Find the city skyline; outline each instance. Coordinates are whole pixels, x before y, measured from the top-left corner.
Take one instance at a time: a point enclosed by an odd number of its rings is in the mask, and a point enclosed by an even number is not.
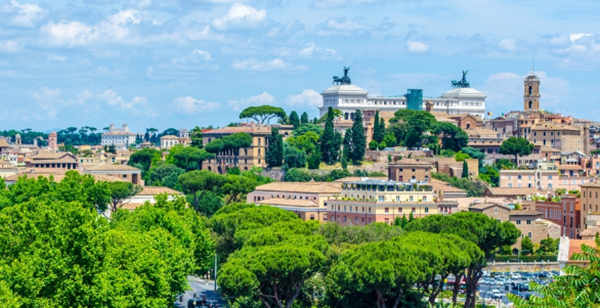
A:
[[[323,90],[331,85],[332,76],[341,75],[343,66],[351,66],[352,82],[374,95],[403,95],[408,88],[422,88],[425,96],[437,97],[451,88],[450,80],[460,79],[460,71],[469,69],[470,86],[487,94],[486,109],[496,116],[503,112],[522,109],[523,81],[535,62],[535,71],[541,81],[541,108],[594,121],[599,115],[593,108],[598,102],[594,81],[598,71],[600,45],[595,42],[594,14],[600,6],[595,2],[550,3],[538,8],[517,2],[435,1],[321,0],[299,2],[270,0],[264,1],[174,1],[167,4],[149,0],[120,3],[113,1],[56,1],[52,3],[13,0],[0,3],[0,94],[4,105],[0,113],[1,129],[31,129],[44,131],[71,126],[94,126],[100,129],[111,124],[128,123],[132,131],[142,133],[147,126],[159,129],[215,125],[222,126],[238,119],[239,112],[250,105],[267,104],[283,107],[287,111],[308,112],[311,118],[317,116]]]

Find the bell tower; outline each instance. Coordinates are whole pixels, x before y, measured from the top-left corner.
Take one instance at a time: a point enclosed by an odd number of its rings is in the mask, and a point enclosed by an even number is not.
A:
[[[540,92],[539,94],[540,81],[537,77],[532,70],[524,80],[524,111],[536,111],[540,110],[539,104],[540,100]]]

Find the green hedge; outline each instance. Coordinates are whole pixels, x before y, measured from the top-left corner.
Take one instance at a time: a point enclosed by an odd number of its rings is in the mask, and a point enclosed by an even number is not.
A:
[[[494,261],[499,262],[517,262],[518,258],[521,261],[526,262],[530,262],[537,261],[535,262],[547,261],[556,262],[557,260],[557,255],[537,256],[529,256],[527,255],[518,257],[516,256],[505,256],[497,255],[494,259]]]

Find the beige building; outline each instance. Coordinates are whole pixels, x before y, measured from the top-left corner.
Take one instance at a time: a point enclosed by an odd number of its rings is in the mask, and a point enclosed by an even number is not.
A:
[[[140,206],[144,205],[147,201],[150,204],[154,204],[156,200],[155,199],[156,196],[162,194],[168,194],[167,200],[169,201],[173,200],[177,197],[183,197],[185,196],[182,192],[174,190],[168,187],[154,186],[144,186],[142,190],[139,193],[125,201],[123,203],[119,208],[130,210],[134,210]]]
[[[400,182],[418,182],[423,181],[428,182],[431,178],[431,173],[433,168],[432,164],[428,162],[424,162],[417,160],[404,159],[394,163],[388,165],[388,174],[389,180]]]
[[[523,187],[531,188],[535,188],[542,191],[552,190],[556,189],[560,180],[558,174],[558,170],[555,169],[551,170],[543,170],[539,169],[535,170],[500,170],[499,188],[519,188]]]
[[[6,178],[10,176],[15,175],[19,172],[16,166],[5,160],[0,159],[0,178]]]
[[[203,163],[203,169],[221,174],[225,174],[229,168],[238,167],[242,171],[251,169],[252,167],[257,166],[262,168],[266,167],[265,156],[268,145],[271,132],[271,127],[266,125],[252,124],[248,124],[242,123],[242,126],[236,127],[227,127],[203,132],[203,147],[213,140],[237,133],[241,132],[250,134],[252,137],[252,143],[250,147],[244,148],[237,150],[225,150],[216,154],[215,159],[211,159]]]
[[[590,226],[592,222],[589,216],[596,216],[596,217],[600,215],[600,181],[597,181],[585,184],[580,186],[580,203],[581,207],[580,224],[582,230]],[[598,221],[594,221],[592,226],[596,225]]]
[[[436,203],[435,195],[432,186],[428,184],[416,184],[367,179],[359,181],[342,183],[342,191],[339,198],[331,199],[327,201],[329,221],[344,224],[366,225],[375,222],[382,222],[390,224],[398,217],[406,216],[423,217],[434,214],[450,214],[457,211],[458,204],[454,202],[442,202]]]
[[[100,175],[115,177],[132,183],[138,185],[144,186],[144,182],[141,177],[141,170],[127,165],[113,164],[101,164],[84,169],[83,171],[85,174]]]
[[[541,240],[548,237],[555,238],[559,238],[561,227],[553,222],[547,220],[541,219],[541,213],[527,210],[511,210],[509,207],[498,204],[490,203],[482,203],[478,204],[474,204],[469,207],[469,211],[478,213],[482,213],[501,222],[509,221],[515,225],[522,233],[516,244],[511,247],[516,254],[521,247],[521,241],[526,235],[531,239],[533,243],[540,243]]]
[[[29,168],[51,168],[74,169],[78,169],[80,165],[78,160],[76,156],[70,153],[63,152],[53,153],[43,152],[31,157],[29,161],[26,162],[26,166]]]
[[[289,182],[276,182],[259,186],[247,196],[247,203],[265,204],[278,207],[296,213],[298,217],[304,220],[317,220],[321,222],[327,221],[327,210],[324,203],[330,198],[334,198],[340,195],[341,191],[340,185],[336,183],[318,182],[299,183]]]
[[[180,129],[179,134],[178,136],[172,135],[167,135],[160,137],[160,142],[161,146],[159,146],[163,149],[169,149],[174,146],[180,144],[184,146],[189,146],[191,143],[191,139],[189,136],[189,132],[186,127],[182,129]]]

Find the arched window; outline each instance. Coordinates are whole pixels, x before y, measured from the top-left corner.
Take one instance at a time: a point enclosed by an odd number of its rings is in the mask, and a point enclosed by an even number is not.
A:
[[[532,109],[533,108],[533,104],[532,101],[529,101],[529,109]]]
[[[532,92],[532,86],[529,86],[529,93],[531,96]]]

